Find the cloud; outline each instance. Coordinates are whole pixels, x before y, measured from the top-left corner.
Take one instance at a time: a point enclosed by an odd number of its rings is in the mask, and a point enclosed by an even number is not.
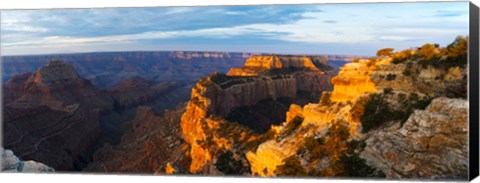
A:
[[[52,45],[65,44],[86,43],[107,42],[137,41],[142,40],[166,39],[179,38],[207,37],[219,39],[226,38],[230,38],[235,36],[246,35],[263,36],[263,37],[283,35],[288,34],[287,32],[280,32],[276,30],[271,30],[255,28],[257,26],[236,26],[238,27],[222,28],[213,28],[194,30],[166,31],[158,31],[146,32],[135,34],[130,34],[106,36],[86,37],[57,36],[50,36],[37,40],[18,41],[18,42],[3,43],[3,46],[12,46],[35,45],[39,45],[48,44]]]
[[[383,41],[410,41],[417,40],[417,38],[408,36],[381,36],[377,37],[378,40]]]
[[[66,9],[46,10],[11,10],[2,12],[2,26],[5,22],[9,27],[1,27],[2,31],[15,31],[28,30],[25,28],[21,29],[18,27],[29,27],[41,30],[48,30],[42,32],[44,36],[100,36],[130,34],[152,31],[172,31],[230,27],[261,23],[269,23],[280,24],[292,22],[303,19],[303,13],[307,11],[317,11],[307,6],[281,6],[281,8],[274,6],[214,6],[212,7],[175,7],[153,8],[128,8],[86,9]],[[23,21],[8,21],[14,18],[20,16]]]
[[[337,21],[331,20],[326,20],[322,22],[325,22],[323,23],[333,24],[337,23]]]
[[[442,10],[438,10],[434,16],[439,17],[453,17],[465,15],[468,13],[464,11],[456,11]]]
[[[7,31],[22,32],[46,32],[49,30],[46,28],[42,27],[38,27],[30,26],[22,24],[1,24],[3,31]]]
[[[20,53],[22,49],[34,51],[71,50],[105,50],[166,48],[170,45],[176,45],[180,51],[182,46],[191,50],[215,49],[244,51],[253,48],[275,51],[293,51],[301,53],[303,48],[307,52],[342,49],[337,52],[357,54],[367,51],[375,51],[383,47],[393,47],[398,50],[431,42],[443,44],[451,42],[455,36],[468,34],[468,3],[375,3],[373,4],[331,4],[296,6],[223,6],[200,7],[141,8],[45,10],[16,10],[2,11],[1,28],[2,33],[1,44],[4,53]],[[449,16],[440,19],[434,15]]]

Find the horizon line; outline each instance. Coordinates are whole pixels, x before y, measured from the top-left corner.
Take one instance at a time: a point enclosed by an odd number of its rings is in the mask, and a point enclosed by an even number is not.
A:
[[[100,53],[111,53],[132,52],[199,52],[220,53],[245,53],[249,54],[270,55],[295,55],[316,56],[342,56],[363,57],[376,57],[373,55],[359,55],[351,54],[353,55],[344,54],[318,53],[314,54],[300,53],[277,53],[269,52],[271,53],[263,52],[253,52],[231,51],[205,51],[177,50],[127,50],[125,51],[97,51],[77,52],[73,52],[51,53],[29,54],[20,54],[4,55],[0,53],[0,57],[10,57],[31,56],[38,56],[59,55],[70,55],[79,54]]]

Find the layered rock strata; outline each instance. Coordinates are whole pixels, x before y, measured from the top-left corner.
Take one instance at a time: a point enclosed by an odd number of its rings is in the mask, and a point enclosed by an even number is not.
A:
[[[385,129],[379,130],[372,134],[366,141],[366,148],[360,155],[371,165],[380,168],[389,178],[401,178],[405,177],[416,178],[449,179],[455,179],[468,177],[468,139],[468,101],[463,99],[452,99],[440,97],[433,100],[431,104],[424,110],[418,110],[413,113],[401,128],[394,126]]]
[[[302,106],[292,105],[289,110],[285,121],[281,126],[272,127],[276,134],[276,138],[268,140],[260,144],[256,150],[247,153],[247,157],[251,166],[252,173],[261,176],[275,176],[277,167],[284,164],[284,160],[291,156],[296,156],[298,151],[305,146],[305,137],[322,137],[329,132],[332,125],[339,124],[348,126],[350,135],[355,138],[360,138],[361,135],[360,118],[363,112],[361,105],[354,105],[357,103],[361,104],[365,102],[364,95],[378,91],[371,80],[370,73],[380,65],[387,64],[384,62],[372,62],[368,60],[363,60],[356,63],[350,63],[343,66],[337,76],[333,77],[331,81],[334,85],[332,92],[323,92],[322,97],[319,103],[313,103]],[[325,157],[324,167],[337,160],[342,149],[338,149],[338,151],[331,153],[335,156]],[[284,133],[294,121],[301,119],[300,123],[291,133]],[[333,148],[329,151],[335,151]]]
[[[298,98],[299,91],[318,93],[331,89],[329,81],[335,70],[328,67],[324,61],[312,60],[307,57],[269,56],[255,56],[247,60],[245,67],[238,69],[233,69],[226,75],[216,73],[199,81],[196,86],[192,89],[192,97],[182,118],[181,127],[187,143],[191,146],[190,155],[192,159],[192,163],[190,167],[190,172],[195,173],[201,171],[213,172],[208,170],[216,160],[217,153],[227,150],[240,150],[240,156],[242,156],[243,152],[252,147],[244,147],[246,143],[254,141],[256,136],[251,134],[249,130],[230,122],[223,120],[233,109],[243,106],[251,106],[263,100],[276,100],[280,98]],[[231,126],[232,129],[238,128],[225,136],[219,134],[224,133],[220,126]],[[205,143],[214,145],[204,146]],[[244,148],[232,148],[236,146]],[[323,70],[319,67],[323,66]]]

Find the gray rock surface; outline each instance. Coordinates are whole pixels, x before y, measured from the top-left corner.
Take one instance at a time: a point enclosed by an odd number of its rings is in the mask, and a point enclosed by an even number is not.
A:
[[[27,173],[48,172],[52,172],[55,170],[52,168],[47,166],[42,163],[37,162],[33,161],[23,161],[16,157],[12,151],[7,149],[7,150],[3,149],[3,147],[0,147],[0,155],[1,159],[0,163],[1,167],[1,172],[23,172]]]
[[[441,97],[433,100],[431,104],[424,110],[418,110],[413,113],[400,129],[399,125],[372,132],[370,137],[366,141],[366,146],[361,156],[370,165],[382,170],[388,178],[421,178],[444,179],[466,179],[468,175],[468,101],[463,99],[452,99]]]

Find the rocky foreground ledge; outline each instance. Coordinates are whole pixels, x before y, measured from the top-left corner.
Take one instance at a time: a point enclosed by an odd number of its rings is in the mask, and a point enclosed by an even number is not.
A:
[[[11,173],[20,172],[30,173],[47,172],[54,172],[54,169],[48,166],[38,162],[32,161],[23,161],[21,160],[16,156],[14,154],[11,150],[6,150],[2,147],[0,147],[0,156],[1,158],[0,162],[1,168],[1,172]]]

